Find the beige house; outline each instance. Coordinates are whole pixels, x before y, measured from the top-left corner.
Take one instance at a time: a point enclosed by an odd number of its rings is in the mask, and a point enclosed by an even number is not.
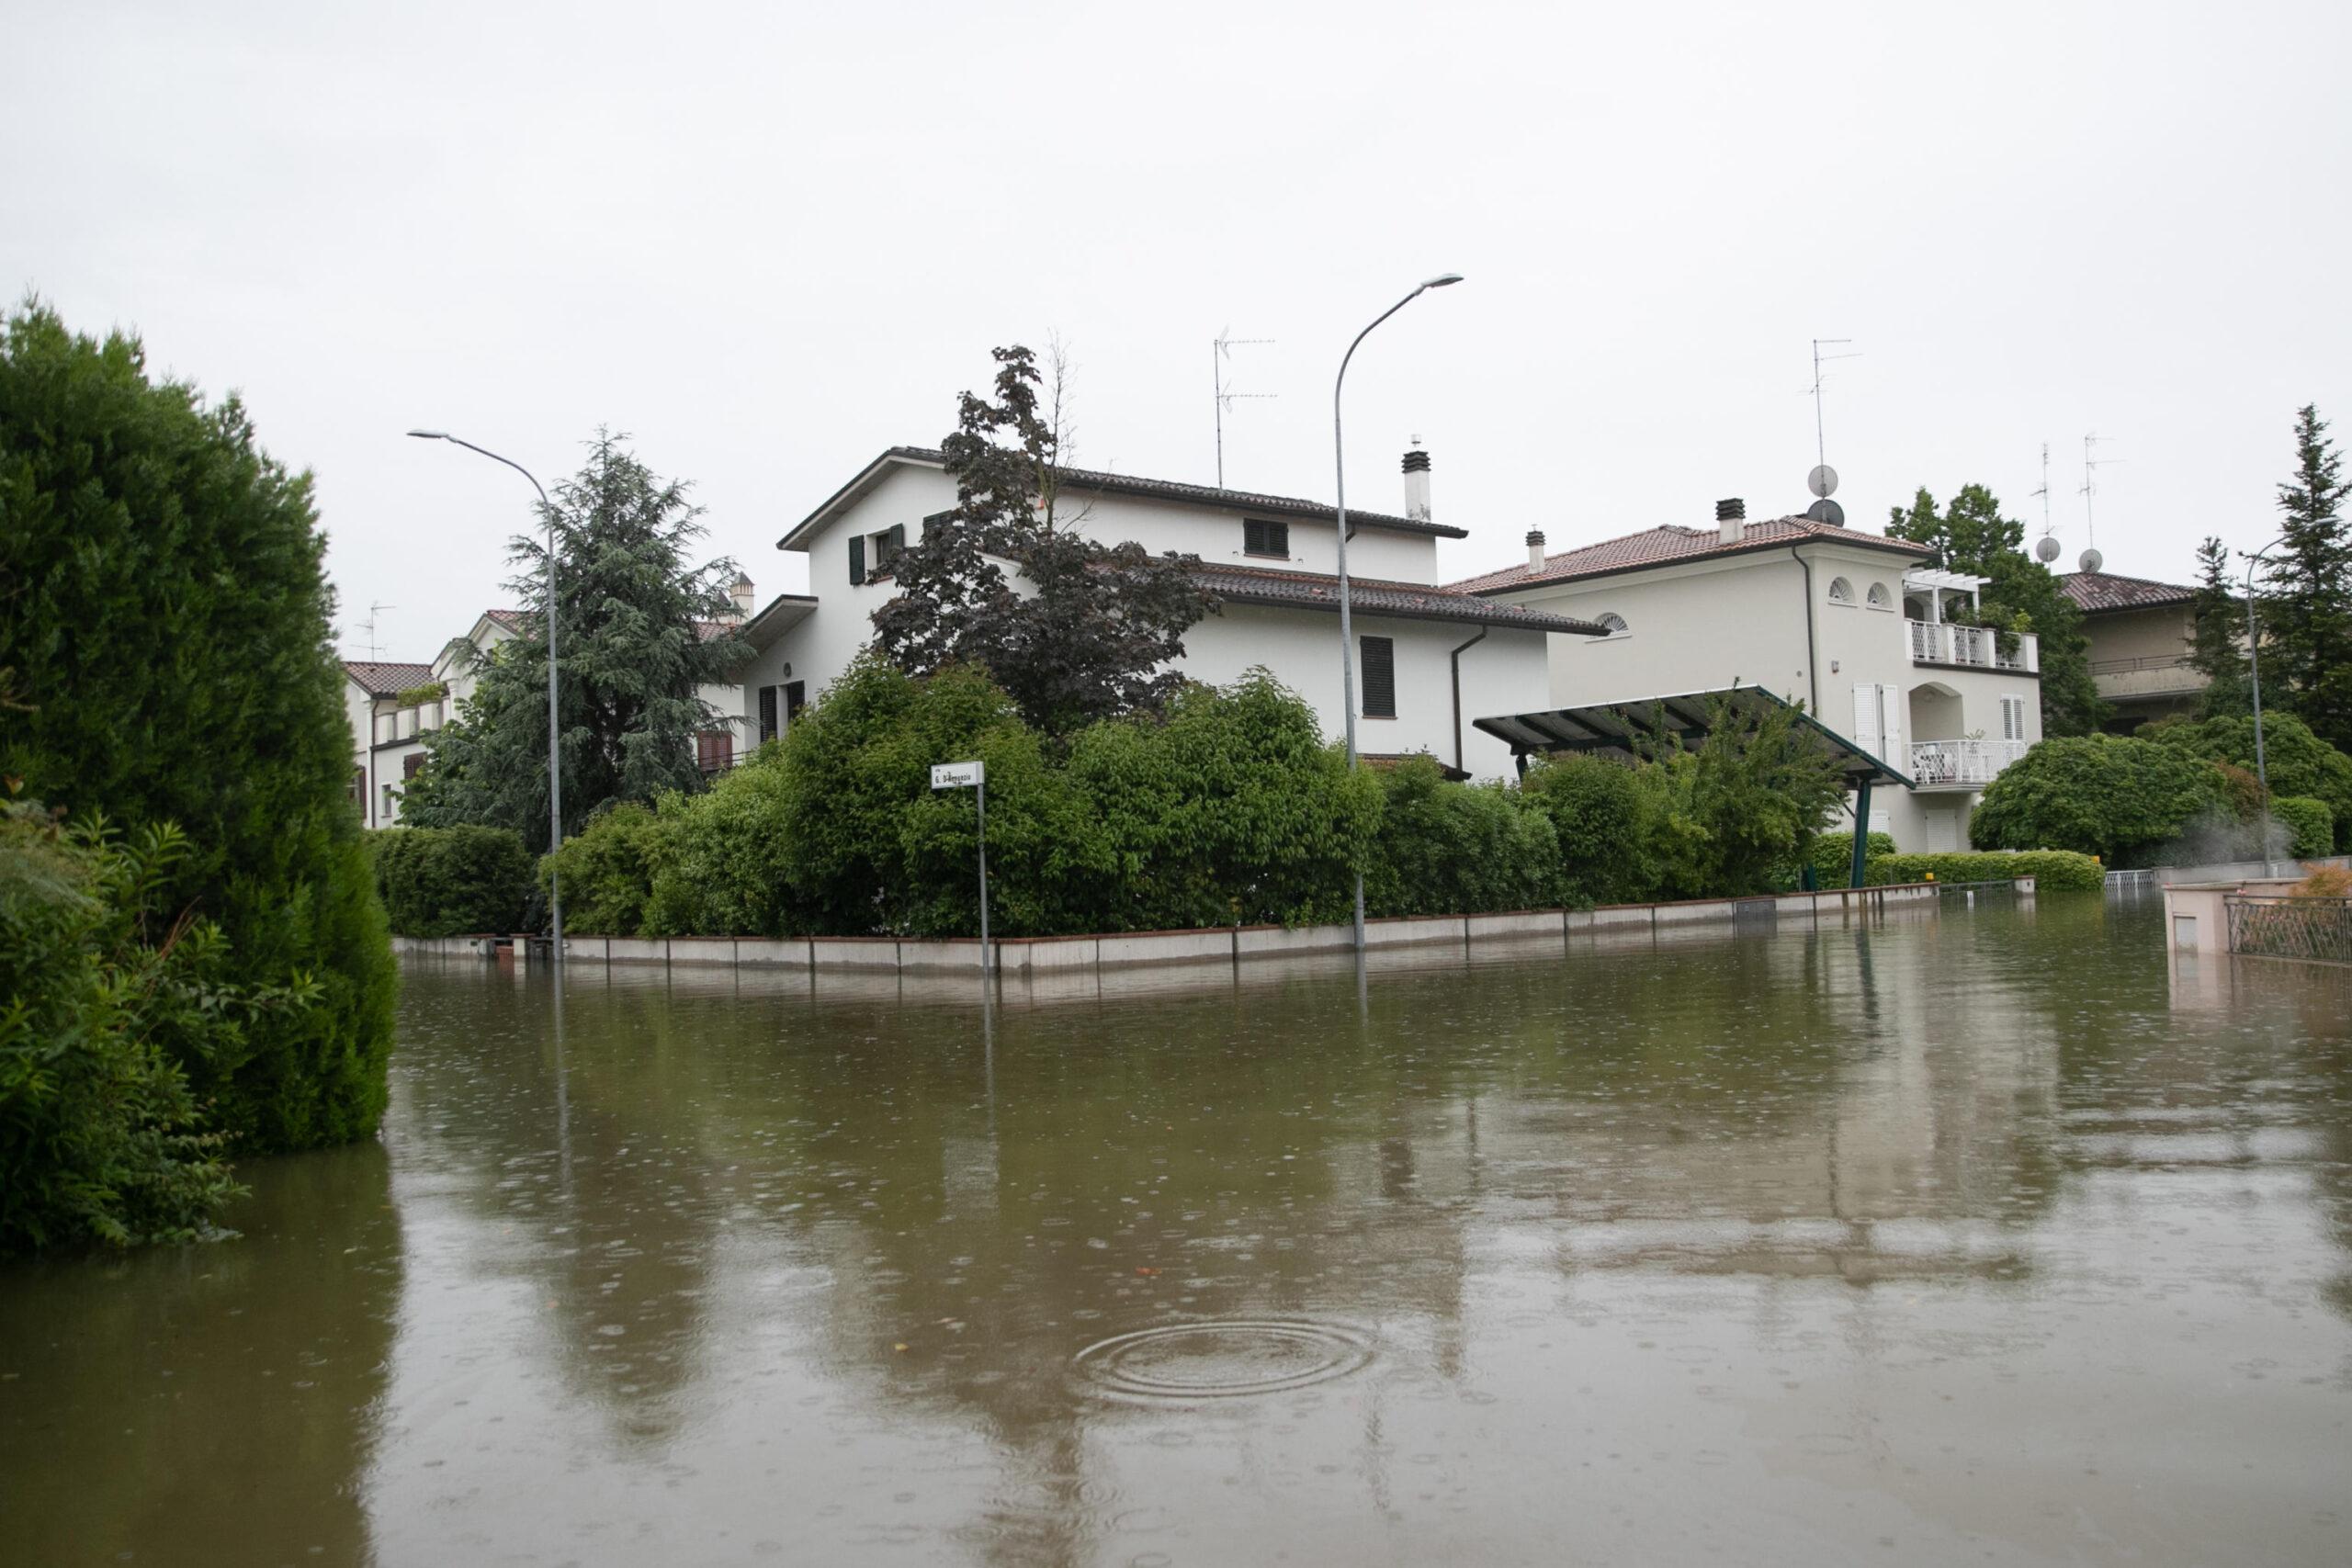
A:
[[[2100,697],[2117,709],[2109,728],[2127,733],[2139,725],[2173,714],[2194,711],[2207,681],[2188,660],[2194,633],[2195,588],[2105,572],[2079,571],[2059,577],[2060,589],[2082,610],[2090,671]]]
[[[1874,794],[1871,824],[1909,852],[1965,849],[1968,815],[1985,784],[2042,737],[2037,639],[2027,634],[2007,649],[1994,631],[1957,623],[1957,611],[1975,604],[1987,579],[1931,569],[1925,546],[1793,516],[1747,522],[1742,502],[1725,501],[1713,528],[1665,525],[1549,554],[1542,532],[1529,534],[1527,563],[1452,584],[1457,590],[1602,625],[1611,635],[1599,640],[1555,637],[1550,644],[1550,700],[1556,708],[1628,702],[1746,685],[1799,703],[1827,727],[1912,782],[1912,788]]]

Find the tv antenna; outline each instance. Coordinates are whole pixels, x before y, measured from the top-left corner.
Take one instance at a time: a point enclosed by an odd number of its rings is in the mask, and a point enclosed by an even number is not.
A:
[[[1216,451],[1217,487],[1221,491],[1225,487],[1222,451],[1222,415],[1235,400],[1272,400],[1280,394],[1238,392],[1231,390],[1227,377],[1230,347],[1272,344],[1276,339],[1231,339],[1228,327],[1220,333],[1214,344],[1216,434]]]
[[[1823,354],[1824,345],[1836,346],[1849,344],[1852,339],[1813,339],[1812,344],[1814,377],[1811,386],[1806,389],[1816,403],[1816,422],[1817,463],[1826,467],[1826,440],[1823,419],[1823,388],[1826,378],[1822,367],[1828,362],[1862,356],[1860,352]]]
[[[2060,552],[2060,547],[2055,539],[2050,507],[2051,488],[2049,475],[2050,449],[2048,442],[2044,441],[2041,447],[2041,486],[2030,493],[2041,500],[2044,515],[2044,525],[2041,536],[2035,546],[2035,556],[2045,564],[2055,561]]]
[[[368,607],[368,614],[362,625],[370,662],[379,661],[379,652],[378,638],[378,620],[379,612],[398,607],[382,602],[372,602]]]
[[[2096,491],[2096,470],[2122,460],[2098,457],[2095,451],[2099,445],[2112,439],[2087,433],[2084,438],[2084,462],[2085,479],[2079,491],[2086,500],[2086,547],[2079,560],[2080,570],[2086,572],[2098,572],[2103,564],[2103,558],[2095,545],[2094,499]]]

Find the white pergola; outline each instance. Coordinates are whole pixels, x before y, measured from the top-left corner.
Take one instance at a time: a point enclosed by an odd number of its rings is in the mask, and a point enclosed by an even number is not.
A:
[[[1905,594],[1917,592],[1926,593],[1928,609],[1928,624],[1940,624],[1943,595],[1945,591],[1967,592],[1974,608],[1981,610],[1981,588],[1991,581],[1987,577],[1930,569],[1916,569],[1905,571],[1902,581]]]

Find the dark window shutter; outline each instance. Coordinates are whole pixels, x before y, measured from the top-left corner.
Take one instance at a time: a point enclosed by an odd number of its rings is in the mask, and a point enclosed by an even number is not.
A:
[[[848,562],[849,581],[852,585],[863,584],[866,580],[865,553],[865,537],[862,535],[854,535],[850,536]]]
[[[800,713],[806,705],[806,682],[797,681],[787,683],[785,687],[786,715],[787,721]]]
[[[426,760],[424,753],[411,753],[403,759],[403,779],[413,778],[424,768]]]
[[[775,739],[777,733],[777,689],[772,685],[759,688],[759,738],[763,743]]]
[[[1289,554],[1287,540],[1287,523],[1275,522],[1267,524],[1268,553],[1280,557],[1287,558]]]
[[[1364,716],[1393,718],[1396,715],[1396,701],[1393,641],[1390,637],[1367,636],[1360,638],[1362,651],[1363,690],[1362,712]]]
[[[1286,558],[1288,553],[1286,523],[1255,519],[1245,519],[1245,554]]]
[[[894,563],[896,558],[906,548],[906,529],[903,524],[892,525],[888,532],[888,540],[885,557],[886,560]]]

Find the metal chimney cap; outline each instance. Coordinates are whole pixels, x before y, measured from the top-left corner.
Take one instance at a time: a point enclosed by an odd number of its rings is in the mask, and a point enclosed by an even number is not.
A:
[[[1716,520],[1721,522],[1745,519],[1745,503],[1743,498],[1726,498],[1716,502]]]

